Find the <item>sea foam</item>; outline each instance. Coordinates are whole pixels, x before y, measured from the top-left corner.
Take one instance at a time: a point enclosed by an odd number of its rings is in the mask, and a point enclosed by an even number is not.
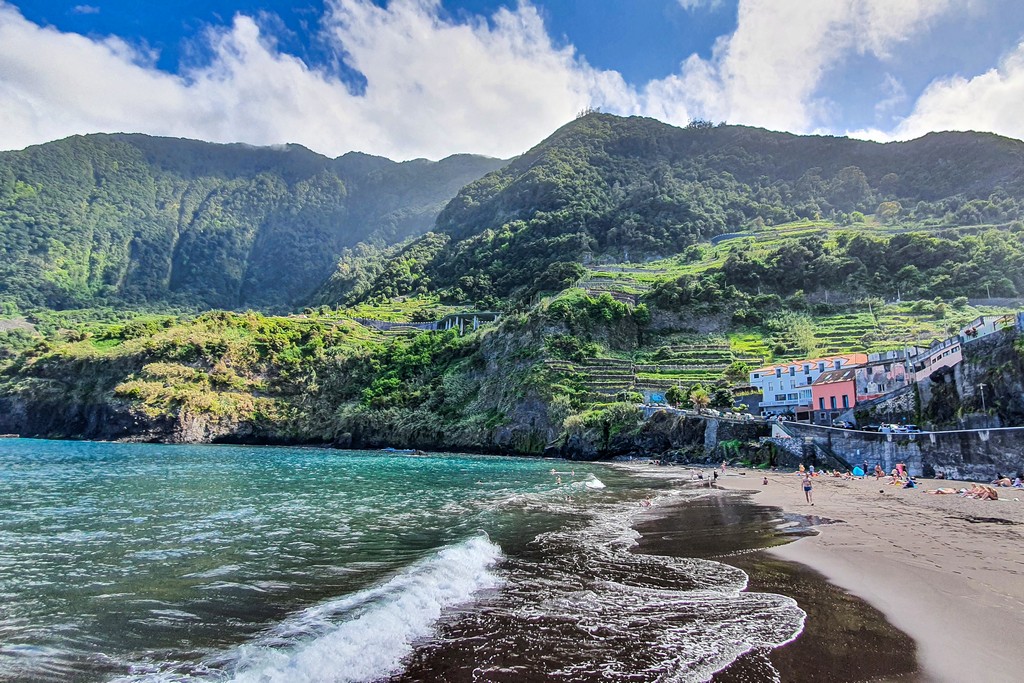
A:
[[[307,681],[343,683],[374,680],[401,672],[403,659],[413,651],[413,642],[429,636],[444,610],[469,601],[479,591],[499,586],[500,580],[492,570],[501,557],[501,549],[483,534],[444,548],[379,586],[307,609],[283,622],[258,641],[238,648],[227,656],[227,664],[236,683],[300,683]]]

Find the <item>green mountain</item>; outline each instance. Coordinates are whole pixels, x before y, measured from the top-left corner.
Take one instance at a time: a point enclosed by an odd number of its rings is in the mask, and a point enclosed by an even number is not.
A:
[[[424,257],[413,266],[405,289],[396,289],[393,279],[363,284],[359,292],[402,294],[424,287],[443,291],[451,301],[484,301],[511,296],[525,298],[542,289],[556,290],[582,273],[573,264],[604,260],[640,260],[682,253],[690,246],[718,235],[749,232],[798,219],[829,219],[844,225],[859,222],[864,214],[875,214],[884,224],[930,230],[969,225],[1005,225],[1020,218],[1024,207],[1024,142],[982,133],[934,133],[909,142],[881,144],[844,138],[794,135],[740,126],[696,124],[681,129],[651,119],[592,114],[568,124],[518,159],[463,188],[438,216],[434,234],[409,248]],[[393,269],[379,268],[387,277]]]
[[[700,124],[681,129],[645,119],[589,114],[508,164],[471,157],[400,164],[355,153],[331,161],[299,147],[260,149],[131,136],[89,136],[0,156],[0,239],[6,254],[0,269],[0,432],[72,438],[319,443],[602,457],[630,453],[707,457],[702,422],[642,420],[636,403],[654,392],[683,403],[728,407],[745,391],[751,367],[826,354],[884,351],[943,339],[979,316],[1015,312],[1024,289],[1024,143],[984,133],[935,134],[907,143],[882,144]],[[1001,354],[976,377],[1012,397],[990,406],[1003,425],[1022,422],[1019,374]],[[501,321],[477,331],[423,332],[413,326],[475,305],[502,307]],[[326,303],[297,316],[211,311],[198,315],[164,315],[122,303],[267,308]],[[751,425],[737,423],[713,457],[760,456]],[[907,415],[908,421],[949,425],[979,408],[948,399],[940,411]],[[18,302],[47,306],[93,305],[88,310],[15,310]],[[1016,359],[1024,348],[1011,338],[1005,351]],[[362,325],[353,318],[383,320],[397,325]]]
[[[461,154],[436,162],[421,160],[399,163],[354,152],[333,160],[296,145],[267,148],[121,134],[79,136],[0,155],[0,300],[23,306],[62,308],[106,303],[169,304],[198,308],[280,308],[302,304],[331,272],[345,250],[362,242],[392,244],[430,229],[438,212],[462,186],[503,164],[498,160]]]

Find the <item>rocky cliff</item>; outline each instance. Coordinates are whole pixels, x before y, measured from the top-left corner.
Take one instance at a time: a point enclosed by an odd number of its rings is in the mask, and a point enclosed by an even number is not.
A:
[[[1024,424],[1024,340],[1018,331],[1012,329],[967,342],[963,346],[964,360],[953,368],[943,368],[918,384],[922,420],[940,427],[981,428]]]

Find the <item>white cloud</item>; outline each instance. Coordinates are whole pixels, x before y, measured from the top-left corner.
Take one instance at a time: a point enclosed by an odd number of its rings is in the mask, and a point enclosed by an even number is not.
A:
[[[366,77],[365,91],[353,93],[336,77],[278,50],[265,21],[237,15],[229,28],[209,29],[203,38],[213,59],[176,76],[156,69],[156,55],[115,38],[93,39],[28,22],[12,5],[0,0],[0,148],[17,148],[78,133],[126,131],[258,144],[297,142],[329,155],[354,149],[401,159],[423,156],[434,158],[465,151],[508,157],[524,151],[587,106],[622,114],[643,114],[681,125],[695,117],[801,132],[835,132],[829,124],[835,105],[819,94],[831,73],[859,54],[885,62],[902,42],[924,33],[935,19],[970,9],[973,1],[953,0],[740,0],[736,32],[718,39],[709,58],[692,55],[681,63],[678,73],[633,88],[617,72],[593,69],[571,46],[553,43],[536,8],[525,0],[514,9],[500,9],[490,18],[449,19],[437,0],[392,0],[383,8],[371,0],[328,0],[321,24],[336,57]],[[858,131],[868,138],[916,134],[937,127],[978,127],[1021,136],[1015,104],[1024,101],[1024,51],[1022,47],[995,70],[972,79],[950,78],[933,82],[896,131]],[[903,95],[899,81],[892,77],[875,112],[885,115]],[[713,4],[718,0],[678,0],[685,7]]]
[[[81,132],[139,130],[149,133],[261,144],[298,142],[325,153],[338,154],[355,149],[397,158],[438,157],[462,150],[507,157],[522,152],[589,105],[628,112],[636,107],[632,93],[616,72],[597,72],[575,55],[573,48],[553,45],[534,6],[498,10],[489,24],[483,19],[462,23],[441,19],[438,0],[394,0],[384,9],[367,0],[333,0],[324,19],[330,41],[346,62],[367,77],[365,93],[353,94],[339,80],[279,51],[251,17],[237,16],[230,29],[207,33],[215,57],[209,65],[176,77],[156,70],[153,57],[115,39],[100,41],[37,26],[0,1],[0,148],[16,148]]]
[[[901,81],[889,73],[886,73],[883,79],[881,89],[885,96],[884,98],[875,103],[874,109],[877,118],[887,115],[894,108],[906,102],[907,98],[906,90]]]
[[[690,11],[703,7],[707,7],[709,9],[715,9],[721,5],[723,0],[677,0],[678,4],[685,10]]]
[[[920,136],[930,131],[943,130],[971,130],[992,131],[1024,140],[1024,117],[1021,110],[1024,105],[1024,41],[995,68],[972,78],[955,77],[939,79],[930,84],[916,102],[913,110],[894,132],[893,137],[904,139]]]
[[[90,5],[77,5],[72,8],[72,12],[76,14],[97,14],[101,11],[99,7]]]
[[[816,95],[828,73],[854,54],[869,54],[884,60],[895,45],[924,30],[932,20],[956,7],[952,0],[863,0],[855,3],[848,0],[740,0],[736,32],[717,41],[709,60],[693,55],[683,63],[680,73],[646,86],[647,107],[655,112],[665,102],[703,118],[755,125],[798,132],[811,132],[827,121],[830,104]]]

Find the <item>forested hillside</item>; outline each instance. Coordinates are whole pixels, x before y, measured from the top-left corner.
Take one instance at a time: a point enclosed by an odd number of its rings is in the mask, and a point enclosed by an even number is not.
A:
[[[728,408],[748,390],[749,370],[767,363],[848,352],[873,352],[932,345],[980,316],[1017,312],[1024,287],[1024,143],[987,134],[935,134],[910,142],[885,145],[837,138],[803,137],[741,127],[698,124],[682,129],[645,119],[588,114],[510,163],[471,157],[402,163],[353,153],[332,161],[299,147],[265,149],[133,136],[87,136],[0,156],[0,432],[77,438],[315,443],[528,453],[552,452],[590,458],[659,448],[635,439],[641,422],[636,403],[657,392],[672,401]],[[406,323],[433,320],[479,305],[500,311],[499,324],[466,332],[423,332]],[[286,317],[253,312],[145,310],[177,307],[291,309]],[[1004,420],[1017,419],[998,402],[990,408]],[[357,319],[377,319],[397,325],[358,324]]]
[[[389,245],[428,230],[442,207],[463,186],[502,164],[497,160],[472,156],[453,156],[439,162],[421,160],[399,163],[354,152],[333,160],[296,145],[263,148],[131,135],[88,135],[0,154],[0,301],[23,307],[61,308],[112,303],[176,305],[191,308],[289,308],[302,304],[332,271],[344,250],[361,242]]]
[[[682,130],[650,119],[591,114],[570,123],[524,155],[462,189],[438,217],[435,233],[416,251],[427,258],[403,268],[415,274],[403,289],[390,280],[362,286],[360,293],[386,290],[393,295],[426,288],[443,291],[448,300],[486,302],[510,296],[526,299],[540,289],[557,289],[581,274],[573,264],[605,259],[640,260],[682,253],[692,245],[726,233],[747,233],[792,220],[824,218],[855,228],[870,213],[884,226],[928,231],[984,225],[1005,227],[1020,218],[1024,203],[1024,142],[981,133],[936,133],[909,142],[882,144],[842,138],[792,135],[739,126],[714,126],[698,122]]]

